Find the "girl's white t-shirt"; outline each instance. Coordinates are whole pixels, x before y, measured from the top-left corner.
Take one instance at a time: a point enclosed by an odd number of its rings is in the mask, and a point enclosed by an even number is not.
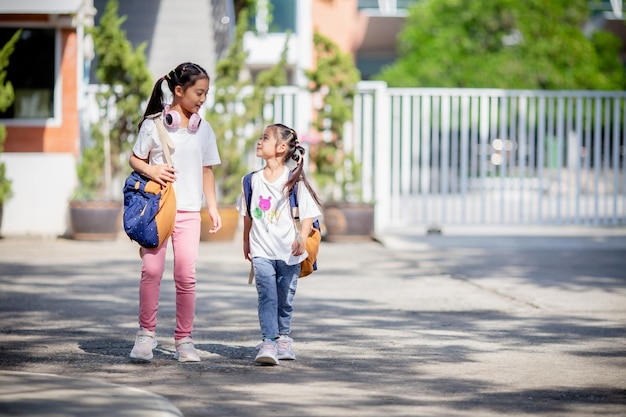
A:
[[[177,178],[174,184],[177,206],[177,210],[186,211],[200,211],[203,200],[203,166],[219,165],[221,161],[213,129],[207,121],[202,120],[196,132],[189,132],[186,128],[166,129],[174,145],[171,154]],[[142,159],[148,159],[149,164],[153,165],[166,163],[165,158],[156,126],[155,121],[151,119],[145,119],[141,126],[133,151],[136,156]]]
[[[249,239],[251,257],[260,257],[275,260],[281,260],[290,265],[294,265],[303,261],[308,255],[306,251],[300,256],[293,256],[291,247],[297,235],[294,223],[290,214],[289,198],[283,192],[283,187],[289,177],[289,170],[285,167],[283,173],[275,182],[271,183],[265,179],[262,170],[253,174],[251,181],[252,191],[250,207],[250,211],[252,218],[252,225]],[[298,203],[300,219],[312,218],[317,220],[321,215],[320,209],[304,184],[298,184]],[[236,206],[242,216],[247,216],[243,194]]]

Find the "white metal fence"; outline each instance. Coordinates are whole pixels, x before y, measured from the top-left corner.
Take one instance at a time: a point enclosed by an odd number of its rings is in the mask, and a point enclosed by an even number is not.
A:
[[[382,83],[364,82],[360,86],[355,103],[354,133],[358,155],[363,163],[364,198],[376,201],[376,226],[378,230],[390,226],[504,224],[571,224],[622,225],[626,223],[625,121],[626,117],[626,92],[554,91],[523,91],[476,89],[390,89]]]

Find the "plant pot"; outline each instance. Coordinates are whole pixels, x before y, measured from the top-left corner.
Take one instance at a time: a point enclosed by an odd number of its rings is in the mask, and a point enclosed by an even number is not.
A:
[[[325,241],[359,241],[372,240],[374,232],[374,205],[362,203],[336,202],[325,203],[323,212],[326,231],[324,238]]]
[[[70,222],[72,235],[73,239],[80,240],[115,240],[121,228],[122,208],[122,203],[114,201],[72,201],[70,204]]]
[[[240,215],[235,206],[221,206],[218,208],[222,221],[222,228],[216,233],[208,233],[212,226],[212,223],[206,208],[201,209],[201,232],[200,239],[201,241],[218,242],[232,241],[234,238],[239,228]]]

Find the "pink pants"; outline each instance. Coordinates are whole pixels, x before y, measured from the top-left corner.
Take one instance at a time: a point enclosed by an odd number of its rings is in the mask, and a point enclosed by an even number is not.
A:
[[[200,235],[200,226],[201,218],[199,212],[177,211],[174,229],[171,238],[174,257],[174,279],[176,290],[176,326],[174,336],[176,341],[191,335],[194,320],[196,299],[195,286],[196,261],[198,256]],[[155,249],[141,248],[142,266],[139,293],[140,302],[139,315],[139,324],[144,330],[155,331],[157,324],[157,314],[160,290],[160,284],[163,276],[168,242],[166,240],[161,246]]]

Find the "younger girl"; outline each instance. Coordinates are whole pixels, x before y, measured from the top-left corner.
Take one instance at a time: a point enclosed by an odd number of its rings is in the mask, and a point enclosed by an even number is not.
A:
[[[243,248],[245,258],[252,262],[258,296],[258,314],[263,341],[255,359],[256,363],[278,365],[280,359],[295,360],[290,336],[294,297],[300,272],[300,262],[307,257],[305,244],[314,220],[320,216],[320,201],[306,179],[303,170],[304,147],[300,146],[295,130],[281,124],[274,124],[266,127],[256,146],[256,156],[263,158],[265,162],[263,169],[252,174],[252,196],[249,211],[245,204],[245,195],[240,199],[239,210],[244,217]],[[301,231],[297,232],[291,213],[289,194],[297,182],[302,183],[298,188],[298,201],[301,224]],[[295,160],[296,166],[291,173],[285,164]]]
[[[181,362],[199,362],[200,358],[194,346],[191,336],[195,311],[195,267],[199,249],[202,198],[204,194],[213,227],[211,233],[217,232],[221,227],[221,219],[217,209],[214,174],[212,166],[221,163],[213,129],[198,113],[206,99],[209,88],[209,77],[206,71],[198,65],[187,62],[180,65],[156,82],[143,117],[139,124],[139,134],[128,163],[135,171],[163,185],[168,182],[174,182],[177,208],[174,228],[171,238],[174,256],[174,279],[176,290],[176,327],[174,333],[176,352],[175,357]],[[166,240],[160,247],[153,249],[141,248],[142,265],[139,292],[139,328],[130,357],[137,360],[150,361],[153,357],[153,350],[157,345],[156,335],[157,315],[160,285],[164,270],[167,244]],[[160,112],[162,120],[174,145],[171,154],[174,167],[169,167],[166,163],[155,120],[147,117]],[[171,104],[167,104],[168,98],[172,99]]]

